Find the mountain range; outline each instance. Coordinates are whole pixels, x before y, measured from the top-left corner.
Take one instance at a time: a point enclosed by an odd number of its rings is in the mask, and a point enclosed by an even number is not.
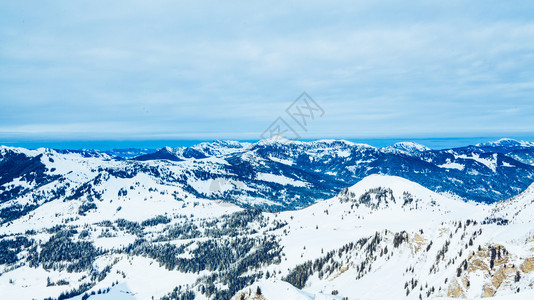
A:
[[[145,151],[124,157],[108,152],[0,147],[0,299],[152,299],[366,299],[514,297],[528,299],[534,296],[534,167],[530,160],[534,153],[534,144],[504,139],[499,141],[452,149],[433,150],[418,144],[406,142],[382,148],[345,141],[326,140],[307,142],[265,140],[255,143],[220,141],[188,147]]]
[[[129,188],[128,183],[133,178],[142,174],[163,185],[177,187],[182,193],[201,198],[223,200],[242,206],[259,208],[274,211],[303,208],[319,200],[332,197],[345,188],[372,174],[382,174],[402,177],[418,183],[436,192],[478,202],[491,203],[513,197],[527,188],[534,180],[534,144],[504,139],[496,142],[452,149],[432,150],[421,145],[405,142],[382,148],[344,141],[325,140],[312,142],[293,142],[283,143],[266,140],[254,144],[229,141],[219,141],[180,148],[163,148],[155,152],[144,151],[139,156],[128,158],[93,150],[65,150],[41,149],[31,150],[20,148],[0,147],[0,216],[5,220],[13,219],[44,203],[59,197],[93,199],[108,189],[102,177],[112,178],[125,189]],[[116,149],[113,153],[126,153]],[[127,153],[136,153],[130,149]]]

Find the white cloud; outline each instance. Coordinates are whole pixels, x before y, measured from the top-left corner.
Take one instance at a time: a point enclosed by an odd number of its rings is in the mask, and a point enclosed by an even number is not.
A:
[[[0,73],[0,137],[17,132],[36,136],[85,132],[94,135],[158,136],[162,135],[246,137],[251,138],[260,133],[303,91],[307,91],[321,103],[327,112],[320,129],[307,133],[318,137],[342,134],[354,136],[366,132],[377,136],[399,134],[406,135],[427,132],[493,131],[504,128],[534,132],[534,126],[527,120],[534,110],[530,100],[534,87],[534,24],[530,17],[533,7],[525,2],[518,6],[454,1],[445,3],[369,1],[355,3],[348,1],[334,6],[318,2],[243,3],[223,6],[215,2],[151,2],[105,3],[96,1],[77,3],[60,1],[47,7],[26,8],[22,3],[0,3],[0,64],[5,72]],[[471,123],[473,119],[479,120],[475,127]],[[512,107],[502,107],[503,101]]]

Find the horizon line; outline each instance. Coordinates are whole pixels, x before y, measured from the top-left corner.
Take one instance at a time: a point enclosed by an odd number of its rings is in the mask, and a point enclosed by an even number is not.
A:
[[[29,149],[37,149],[42,148],[62,150],[90,150],[105,151],[127,149],[160,149],[166,147],[176,148],[181,147],[188,147],[204,143],[212,143],[218,141],[232,141],[253,143],[257,143],[265,139],[106,139],[68,140],[45,139],[41,140],[24,140],[12,141],[0,140],[0,146],[13,147],[17,147]],[[345,141],[366,144],[379,148],[390,146],[400,142],[416,142],[431,149],[436,150],[473,146],[480,143],[498,141],[504,139],[508,139],[518,141],[534,141],[534,137],[484,136],[475,136],[471,137],[415,137],[409,138],[397,137],[387,138],[383,137],[371,138],[310,138],[294,139],[290,141],[303,142],[309,142],[325,140]]]

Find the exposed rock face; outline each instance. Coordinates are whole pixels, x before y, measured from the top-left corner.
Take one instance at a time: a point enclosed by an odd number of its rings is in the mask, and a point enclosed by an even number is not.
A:
[[[496,295],[497,291],[504,290],[516,290],[517,275],[522,276],[527,273],[534,271],[534,256],[526,259],[512,255],[501,245],[489,245],[489,247],[470,254],[466,262],[466,268],[462,262],[459,266],[459,278],[450,281],[447,295],[450,297],[460,298],[465,297],[470,294],[469,290],[476,287],[471,287],[471,280],[472,276],[477,277],[481,276],[485,279],[482,287],[482,297],[492,297]]]
[[[491,285],[488,284],[484,286],[483,291],[483,298],[493,297],[496,291],[495,290]]]
[[[414,253],[418,252],[428,244],[426,239],[419,234],[416,233],[414,237],[411,239],[410,244],[412,247],[412,252]]]
[[[522,272],[526,273],[530,273],[530,272],[534,271],[534,257],[529,257],[531,258],[527,258],[523,263],[520,268]]]
[[[514,266],[508,266],[504,265],[498,269],[494,274],[491,283],[495,291],[496,291],[501,288],[509,288],[512,286],[517,270],[518,269]]]
[[[466,296],[463,288],[461,284],[455,279],[450,282],[448,289],[447,296],[455,298],[465,298]]]

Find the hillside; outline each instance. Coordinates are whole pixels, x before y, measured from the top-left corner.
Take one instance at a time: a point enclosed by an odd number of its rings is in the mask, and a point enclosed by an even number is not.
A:
[[[382,174],[402,177],[420,184],[440,194],[478,202],[491,203],[516,196],[527,188],[534,180],[534,166],[528,164],[528,156],[534,153],[534,147],[525,142],[510,142],[441,150],[431,150],[423,146],[412,143],[399,143],[389,147],[381,148],[344,141],[325,140],[310,142],[294,142],[282,143],[266,139],[255,144],[227,141],[221,141],[180,148],[164,148],[154,152],[140,150],[140,156],[130,159],[126,159],[109,153],[137,153],[131,149],[102,152],[91,150],[76,151],[45,149],[32,150],[0,146],[0,222],[7,222],[28,214],[43,204],[59,200],[77,200],[91,206],[94,200],[130,199],[132,194],[126,192],[135,190],[144,198],[154,196],[154,189],[163,190],[175,195],[175,199],[195,198],[230,202],[242,207],[253,207],[271,211],[282,211],[303,208],[320,200],[331,198],[344,189],[353,185],[369,175]]]
[[[49,202],[24,217],[3,224],[0,231],[2,245],[0,287],[0,298],[19,298],[72,297],[95,299],[148,299],[152,298],[178,299],[227,299],[233,296],[237,299],[275,299],[281,295],[305,299],[319,298],[330,299],[384,299],[442,297],[460,297],[503,296],[517,293],[529,296],[534,280],[534,228],[525,214],[533,212],[534,188],[530,188],[514,199],[489,205],[448,198],[400,177],[373,175],[342,191],[336,196],[300,210],[272,213],[242,208],[222,202],[192,197],[178,201],[172,194],[179,191],[163,190],[148,178],[132,176],[128,184],[140,183],[124,195],[117,195],[117,190],[103,192],[95,207],[81,209],[83,201],[74,200]],[[520,206],[522,216],[505,223],[492,221],[498,212],[512,213]],[[259,298],[256,294],[258,283],[263,292]],[[123,186],[106,178],[110,186]]]

